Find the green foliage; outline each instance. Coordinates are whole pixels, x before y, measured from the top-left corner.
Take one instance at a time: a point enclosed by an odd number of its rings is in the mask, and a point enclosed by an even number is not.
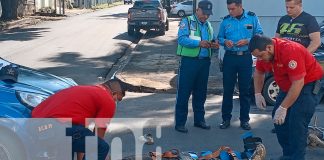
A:
[[[103,4],[95,6],[93,6],[93,9],[101,9],[108,8],[120,5],[123,5],[123,1],[116,1],[116,2],[109,4]]]

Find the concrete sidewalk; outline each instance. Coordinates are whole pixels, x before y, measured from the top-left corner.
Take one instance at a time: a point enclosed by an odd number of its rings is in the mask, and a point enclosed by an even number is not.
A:
[[[138,45],[128,50],[125,56],[121,61],[118,70],[117,77],[128,83],[132,84],[136,86],[142,86],[151,87],[160,90],[164,90],[169,93],[175,93],[176,91],[177,73],[179,57],[176,55],[177,41],[177,35],[179,19],[174,18],[170,20],[170,30],[166,32],[166,35],[162,36],[158,36],[158,33],[151,31],[150,33],[146,33],[141,40]],[[212,64],[210,70],[210,74],[208,86],[208,92],[215,94],[222,94],[222,75],[219,71],[217,58],[215,53],[212,59]]]
[[[149,33],[137,44],[132,45],[120,62],[115,66],[119,66],[108,76],[110,77],[113,72],[117,71],[117,77],[128,83],[138,86],[152,87],[160,91],[153,93],[127,93],[125,100],[120,103],[116,113],[116,118],[133,118],[137,119],[126,122],[112,121],[107,139],[109,141],[116,137],[127,143],[123,149],[123,156],[135,154],[133,146],[128,144],[134,142],[134,136],[129,130],[122,127],[124,122],[124,126],[140,124],[148,117],[160,122],[154,123],[149,123],[144,129],[144,133],[152,133],[156,140],[155,144],[151,146],[144,145],[143,152],[155,151],[156,147],[161,147],[163,151],[168,149],[177,148],[183,151],[193,151],[214,150],[223,145],[229,146],[233,149],[239,151],[243,151],[243,143],[239,136],[246,132],[239,127],[239,102],[238,97],[235,97],[234,102],[232,125],[229,129],[223,130],[219,129],[218,125],[221,121],[222,83],[222,74],[219,70],[216,55],[212,59],[208,89],[209,94],[206,103],[206,121],[213,126],[210,131],[203,130],[193,127],[193,116],[191,106],[191,102],[189,102],[189,112],[187,126],[189,130],[189,134],[183,134],[175,131],[173,122],[174,116],[174,109],[176,98],[176,81],[179,57],[176,56],[178,19],[172,19],[170,22],[170,30],[166,32],[166,36],[157,36],[157,33]],[[268,107],[266,111],[259,111],[255,106],[251,106],[250,121],[254,135],[262,138],[267,150],[267,159],[275,159],[281,155],[281,149],[277,141],[276,135],[269,132],[273,127],[271,116],[272,107]],[[318,160],[324,157],[324,149],[308,149],[306,159],[309,160]],[[322,106],[317,109],[316,113],[319,117],[318,123],[324,122],[324,107]],[[156,135],[155,124],[162,125],[162,136]],[[112,145],[112,153],[114,150],[114,145]]]

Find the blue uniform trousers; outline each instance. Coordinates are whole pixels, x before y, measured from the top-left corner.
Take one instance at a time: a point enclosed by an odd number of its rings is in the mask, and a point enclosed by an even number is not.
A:
[[[234,87],[238,79],[239,92],[240,106],[240,122],[247,122],[251,119],[249,118],[250,104],[250,90],[252,74],[252,55],[248,53],[249,54],[237,55],[233,54],[225,53],[223,61],[223,86],[224,92],[222,106],[222,118],[225,122],[225,120],[231,120],[232,115],[231,113],[233,109],[233,99]]]
[[[192,95],[192,104],[194,115],[194,122],[196,123],[205,122],[204,116],[205,114],[204,104],[206,100],[207,91],[207,87],[209,74],[210,62],[210,58],[199,59],[199,58],[182,57],[179,65],[178,78],[177,94],[175,110],[175,126],[184,126],[186,122],[188,113],[188,103],[191,93]]]
[[[72,160],[74,157],[74,153],[77,152],[85,153],[85,146],[86,144],[85,137],[90,136],[95,136],[95,133],[91,131],[83,126],[79,125],[72,125],[72,128],[67,128],[67,133],[66,131],[67,136],[72,136]],[[88,155],[90,157],[92,157],[96,155],[97,154],[98,157],[96,158],[99,160],[105,160],[107,155],[109,151],[109,146],[104,140],[99,137],[98,138],[98,153],[95,153],[90,150],[91,151],[86,151],[92,154]],[[85,160],[85,156],[83,159]],[[94,158],[89,158],[92,159]]]
[[[289,157],[293,160],[304,160],[306,151],[308,131],[308,126],[313,115],[315,111],[315,108],[318,103],[319,96],[312,93],[313,88],[315,83],[310,83],[305,85],[302,90],[298,98],[292,106],[288,109],[284,125],[278,125],[274,124],[276,131],[278,141],[281,146],[283,150],[283,156]],[[272,113],[272,117],[274,116],[275,112],[280,105],[286,96],[288,94],[280,90],[278,97],[276,99],[276,103]]]

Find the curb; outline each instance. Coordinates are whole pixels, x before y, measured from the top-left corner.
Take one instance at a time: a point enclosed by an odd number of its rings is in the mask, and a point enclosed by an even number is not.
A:
[[[149,87],[141,85],[134,85],[126,82],[125,78],[124,78],[120,75],[123,71],[125,67],[131,60],[133,56],[132,52],[133,53],[136,53],[138,48],[139,47],[143,45],[147,42],[149,41],[149,37],[147,33],[148,33],[146,30],[144,34],[137,43],[132,42],[129,46],[124,55],[114,64],[112,68],[106,76],[104,80],[103,77],[99,77],[99,78],[101,81],[110,79],[114,76],[116,77],[128,85],[128,90],[129,92],[146,93],[172,93],[175,91],[172,91],[164,89],[158,89],[153,87]]]
[[[150,50],[149,46],[154,45],[155,41],[159,45],[163,44],[163,39],[159,38],[155,39],[155,36],[151,37],[151,32],[146,32],[137,44],[133,43],[128,48],[123,56],[119,58],[105,78],[105,80],[109,80],[114,75],[121,80],[134,88],[139,87],[141,88],[134,90],[134,92],[159,93],[168,93],[175,94],[177,91],[176,87],[177,75],[177,69],[173,68],[178,66],[178,62],[173,62],[173,58],[171,61],[169,58],[172,54],[156,53],[162,50],[168,51],[168,49],[157,47],[158,50],[154,51]],[[223,91],[222,83],[221,76],[219,70],[216,56],[218,54],[214,54],[211,62],[213,69],[211,68],[208,84],[208,94],[222,95]],[[166,64],[171,65],[171,67],[161,67],[164,63],[159,61],[160,59],[165,61]],[[173,34],[172,35],[168,35],[170,40],[175,38]],[[173,57],[178,59],[177,55]],[[174,46],[169,44],[168,42],[168,46]],[[159,71],[163,72],[160,75]],[[176,31],[173,29],[172,33]],[[143,49],[143,54],[141,53]],[[155,68],[157,70],[155,73]],[[217,71],[213,70],[217,69]]]
[[[119,73],[123,71],[124,68],[129,62],[132,58],[132,53],[137,50],[138,47],[144,43],[146,39],[145,37],[147,37],[147,33],[145,32],[144,34],[137,43],[132,42],[127,49],[124,55],[118,59],[118,60],[112,67],[108,74],[106,75],[105,80],[111,79],[111,77],[115,76],[120,79],[123,80],[123,79],[120,75],[119,77]]]

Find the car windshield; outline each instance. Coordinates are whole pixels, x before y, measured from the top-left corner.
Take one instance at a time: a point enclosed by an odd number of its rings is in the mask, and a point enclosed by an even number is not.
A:
[[[154,1],[149,0],[145,1],[135,1],[134,6],[136,8],[156,8],[161,7],[159,1]]]

